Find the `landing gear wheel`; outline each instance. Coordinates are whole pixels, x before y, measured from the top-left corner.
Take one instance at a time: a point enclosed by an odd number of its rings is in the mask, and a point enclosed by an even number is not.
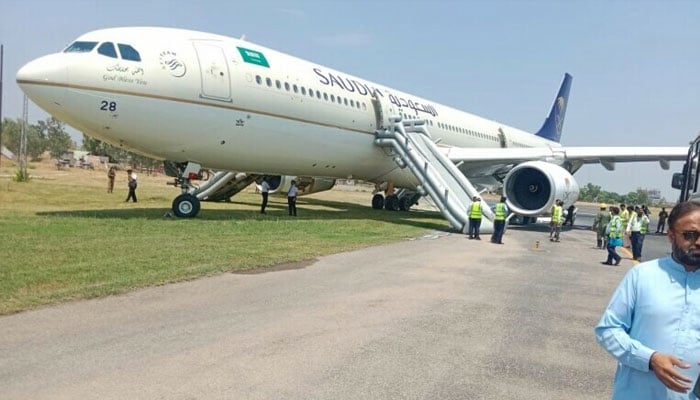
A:
[[[413,196],[406,196],[399,198],[399,209],[402,211],[409,211],[411,206],[413,205]]]
[[[399,203],[398,198],[396,195],[387,196],[387,197],[385,201],[385,209],[389,211],[398,211],[399,209]]]
[[[375,194],[372,199],[372,208],[380,210],[384,208],[384,203],[385,203],[383,195],[379,194]]]
[[[178,217],[183,218],[192,218],[196,216],[200,210],[200,203],[199,199],[195,196],[189,193],[185,193],[178,196],[173,200],[172,206],[172,210],[174,214]]]

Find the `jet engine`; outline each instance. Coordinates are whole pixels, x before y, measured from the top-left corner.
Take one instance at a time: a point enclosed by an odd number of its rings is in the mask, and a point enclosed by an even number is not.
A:
[[[286,196],[286,194],[291,186],[291,181],[295,179],[299,192],[299,196],[330,190],[335,184],[335,179],[315,177],[305,177],[282,175],[272,176],[268,175],[264,177],[270,186],[270,193]]]
[[[526,216],[536,216],[550,211],[556,199],[561,199],[565,206],[571,205],[578,199],[579,187],[573,176],[565,169],[556,165],[541,161],[530,161],[518,165],[509,171],[504,180],[504,194],[507,199],[507,205],[514,213]]]

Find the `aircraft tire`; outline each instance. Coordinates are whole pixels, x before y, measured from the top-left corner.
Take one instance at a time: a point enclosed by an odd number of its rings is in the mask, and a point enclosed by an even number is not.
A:
[[[387,197],[385,201],[385,209],[389,211],[398,211],[399,209],[399,203],[398,198],[396,195],[387,196]]]
[[[372,199],[372,208],[376,210],[380,210],[384,208],[384,205],[385,201],[383,195],[379,194],[375,194]]]
[[[413,196],[406,196],[399,198],[399,209],[402,211],[409,211],[411,206],[413,205]]]
[[[199,213],[200,209],[200,203],[199,199],[195,196],[189,193],[185,193],[178,196],[173,200],[172,206],[172,210],[174,214],[178,217],[183,218],[194,218]]]

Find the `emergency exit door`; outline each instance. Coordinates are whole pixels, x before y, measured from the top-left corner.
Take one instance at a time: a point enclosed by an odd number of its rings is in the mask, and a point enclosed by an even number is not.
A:
[[[201,93],[199,97],[231,102],[230,74],[224,51],[218,44],[207,42],[195,42],[194,44],[198,59],[200,69],[201,81]]]

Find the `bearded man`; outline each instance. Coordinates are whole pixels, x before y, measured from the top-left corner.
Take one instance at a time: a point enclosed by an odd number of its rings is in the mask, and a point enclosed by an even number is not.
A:
[[[700,372],[700,269],[700,203],[684,202],[675,206],[670,214],[668,236],[673,251],[670,256],[642,263],[629,270],[615,291],[595,330],[597,342],[618,361],[613,387],[612,400],[626,400],[695,399],[700,396],[700,383],[694,388]]]

